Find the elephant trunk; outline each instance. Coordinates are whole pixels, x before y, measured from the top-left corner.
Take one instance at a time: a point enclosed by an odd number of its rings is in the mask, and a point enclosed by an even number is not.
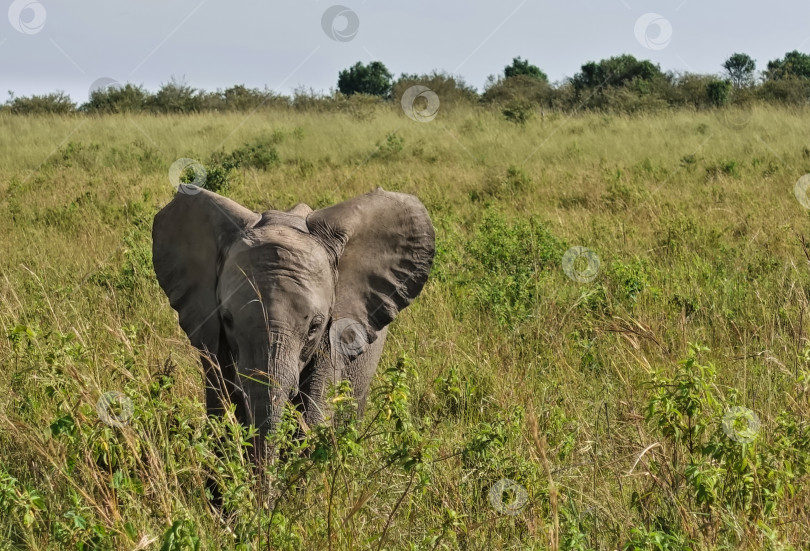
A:
[[[245,388],[248,400],[252,424],[258,429],[258,434],[253,443],[254,447],[253,455],[257,459],[264,456],[266,436],[277,427],[282,417],[285,405],[292,395],[297,391],[298,381],[298,359],[300,351],[291,332],[280,330],[271,330],[268,334],[269,338],[263,373],[254,372],[245,382]]]

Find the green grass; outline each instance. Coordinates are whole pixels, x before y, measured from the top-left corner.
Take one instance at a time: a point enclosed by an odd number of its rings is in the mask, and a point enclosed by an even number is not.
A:
[[[346,113],[261,112],[252,117],[232,115],[0,118],[0,440],[0,549],[425,549],[802,549],[810,539],[810,345],[808,338],[808,213],[794,197],[794,183],[810,169],[809,113],[759,107],[745,128],[727,128],[714,114],[684,111],[632,117],[600,115],[534,117],[517,126],[497,111],[456,109],[428,123],[415,123],[397,111],[371,106]],[[283,431],[276,436],[292,458],[253,472],[242,457],[246,433],[232,422],[205,419],[201,368],[151,270],[151,217],[173,196],[167,169],[180,157],[197,159],[216,174],[219,190],[254,210],[286,209],[301,201],[319,208],[379,187],[416,194],[426,204],[437,230],[437,254],[433,272],[420,298],[393,323],[367,415],[359,422],[314,430],[306,442],[294,444]],[[599,257],[599,272],[592,281],[576,283],[562,269],[562,255],[572,246],[587,246]],[[120,428],[103,423],[95,404],[107,392],[123,392],[135,409]],[[514,480],[525,489],[527,502],[517,511],[493,507],[487,493],[500,478]],[[752,409],[762,424],[751,443],[728,437],[745,431],[729,415],[735,405]],[[224,489],[225,511],[213,511],[204,493],[208,475]]]

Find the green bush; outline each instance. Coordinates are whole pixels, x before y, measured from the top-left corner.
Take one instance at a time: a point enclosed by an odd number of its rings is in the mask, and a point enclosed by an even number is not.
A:
[[[696,109],[703,109],[711,106],[708,89],[711,83],[717,81],[716,77],[709,75],[702,75],[691,73],[683,73],[679,74],[671,74],[669,78],[670,82],[670,86],[665,90],[665,96],[668,103],[675,107],[690,107]]]
[[[810,79],[810,55],[795,50],[785,54],[784,58],[779,58],[768,62],[765,75],[768,80],[801,79]]]
[[[512,101],[503,108],[502,113],[506,120],[520,126],[524,126],[532,117],[534,113],[532,104],[524,101]]]
[[[633,55],[622,55],[595,62],[589,62],[583,65],[580,72],[571,79],[576,89],[582,94],[587,90],[615,87],[626,87],[634,84],[638,87],[642,83],[648,83],[665,78],[659,66],[647,60],[637,60]]]
[[[609,270],[609,277],[616,290],[615,296],[619,297],[625,301],[630,305],[635,305],[641,293],[645,291],[649,284],[649,277],[646,266],[642,262],[638,261],[627,263],[616,261],[611,266]]]
[[[523,60],[520,56],[513,59],[511,64],[505,67],[504,72],[504,77],[507,79],[519,76],[527,76],[536,80],[548,82],[548,78],[546,74],[535,65],[530,64],[528,60]]]
[[[734,527],[743,522],[759,525],[766,534],[774,531],[781,517],[777,511],[782,501],[793,494],[807,473],[807,458],[810,454],[810,427],[805,420],[797,420],[788,412],[783,412],[775,422],[775,434],[781,435],[779,439],[765,441],[757,414],[740,405],[737,391],[732,388],[725,395],[716,381],[716,370],[713,364],[700,362],[700,356],[709,352],[704,347],[692,346],[689,355],[683,360],[674,376],[656,375],[652,380],[653,393],[647,405],[646,418],[662,441],[667,454],[654,452],[648,462],[651,474],[671,484],[665,492],[655,482],[645,491],[634,492],[633,503],[640,513],[655,520],[654,525],[636,530],[626,549],[636,549],[631,541],[651,541],[664,536],[649,532],[683,533],[690,517],[699,518],[712,546],[732,548],[748,542]]]
[[[482,102],[503,105],[521,104],[525,105],[535,104],[543,106],[551,106],[554,91],[546,81],[526,75],[519,75],[495,81],[489,81],[481,98]]]
[[[15,115],[28,115],[51,114],[63,115],[73,113],[76,109],[76,105],[65,92],[59,91],[60,92],[42,95],[33,95],[29,97],[11,97],[4,107],[4,109]]]
[[[145,103],[145,107],[149,110],[156,113],[192,113],[201,111],[203,103],[203,92],[184,83],[173,80],[161,86],[157,93],[149,97]]]
[[[805,106],[810,100],[810,79],[804,79],[790,76],[789,77],[765,81],[756,91],[756,96],[762,100],[771,103],[786,105],[794,105]]]
[[[559,268],[564,251],[564,244],[549,231],[545,223],[535,218],[519,218],[513,222],[495,210],[487,210],[470,245],[470,251],[479,268],[476,276],[478,303],[482,310],[490,312],[503,325],[514,326],[530,317],[540,297],[541,281],[543,274]]]
[[[442,112],[448,112],[457,106],[465,106],[474,105],[478,100],[478,95],[475,89],[469,85],[459,76],[454,76],[444,72],[435,71],[429,74],[420,75],[412,74],[402,74],[398,80],[393,84],[391,96],[396,101],[400,100],[407,89],[415,85],[425,86],[438,95]]]
[[[150,100],[150,94],[142,87],[129,84],[120,87],[116,86],[112,86],[96,90],[91,93],[88,102],[81,106],[81,110],[90,113],[106,114],[113,113],[142,112],[146,107]]]
[[[731,96],[732,88],[731,82],[727,81],[716,80],[709,83],[707,87],[707,94],[712,105],[716,107],[721,107],[728,104]]]
[[[384,64],[378,61],[374,61],[366,65],[359,61],[353,66],[340,72],[338,79],[338,89],[342,94],[347,95],[362,94],[385,97],[389,97],[391,92],[393,77]]]
[[[404,150],[404,138],[395,132],[393,132],[386,135],[386,137],[384,141],[377,142],[376,148],[372,154],[373,157],[383,159],[390,159],[399,155]]]
[[[251,141],[244,144],[219,160],[224,164],[229,164],[234,167],[249,168],[254,168],[258,170],[267,170],[278,165],[280,161],[276,146],[279,142],[283,140],[283,134],[271,134],[258,137]]]
[[[207,99],[210,103],[222,104],[217,109],[232,111],[249,112],[257,109],[270,107],[275,108],[284,107],[288,106],[289,102],[288,98],[270,90],[261,90],[254,88],[248,88],[243,85],[235,85],[221,92],[217,92],[214,98]]]

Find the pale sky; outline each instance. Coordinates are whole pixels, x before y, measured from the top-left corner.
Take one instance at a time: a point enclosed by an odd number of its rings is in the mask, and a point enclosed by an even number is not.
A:
[[[75,0],[4,0],[0,23],[0,103],[9,89],[20,95],[65,90],[77,102],[85,101],[92,83],[101,77],[143,85],[152,92],[175,76],[193,86],[210,90],[242,84],[288,94],[298,86],[326,91],[336,86],[338,72],[358,61],[382,60],[392,73],[426,73],[436,69],[460,75],[481,91],[488,75],[501,73],[514,56],[522,56],[540,67],[555,82],[574,75],[584,62],[626,53],[658,63],[663,70],[720,73],[722,61],[737,50],[752,55],[761,71],[769,61],[795,49],[810,53],[810,2],[786,1],[760,2],[679,0],[673,1],[609,0],[518,0],[482,1],[403,0],[398,2],[366,0],[229,0]],[[321,21],[328,9],[338,3],[346,8],[326,30],[336,29],[338,41],[328,36]]]

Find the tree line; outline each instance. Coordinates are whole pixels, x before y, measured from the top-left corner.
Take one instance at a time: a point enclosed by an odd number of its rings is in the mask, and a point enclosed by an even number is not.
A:
[[[158,114],[227,111],[248,112],[261,109],[340,110],[359,103],[397,102],[407,88],[416,84],[427,86],[439,96],[443,110],[459,105],[485,104],[499,106],[507,117],[522,123],[536,108],[554,110],[594,110],[629,113],[670,108],[707,109],[761,102],[801,106],[810,102],[810,55],[794,50],[778,59],[769,61],[762,73],[758,72],[755,60],[743,53],[734,53],[722,64],[723,72],[715,75],[668,71],[648,60],[640,60],[631,55],[621,55],[585,63],[573,77],[553,84],[539,67],[520,57],[514,58],[499,75],[490,76],[482,92],[467,84],[461,77],[438,71],[426,75],[403,74],[397,79],[382,62],[359,63],[339,72],[336,89],[328,94],[299,88],[288,96],[269,90],[236,85],[224,90],[204,91],[174,79],[153,93],[141,86],[129,83],[101,86],[91,92],[87,102],[79,105],[63,92],[17,97],[9,91],[9,98],[0,108],[0,112],[16,114],[68,114],[81,112],[95,114],[146,112]]]

